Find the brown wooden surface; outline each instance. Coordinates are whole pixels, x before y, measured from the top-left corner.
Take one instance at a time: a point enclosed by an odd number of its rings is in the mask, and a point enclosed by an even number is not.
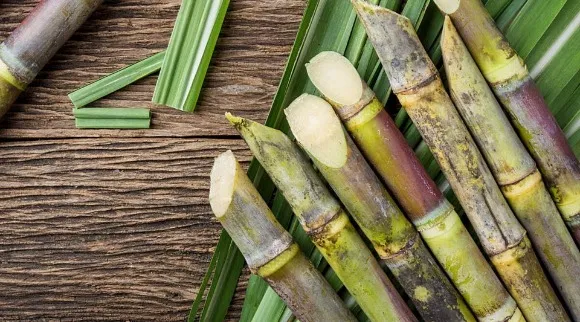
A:
[[[106,2],[60,51],[22,96],[0,125],[0,320],[134,320],[179,321],[185,319],[216,244],[220,227],[212,217],[207,199],[209,174],[213,157],[229,148],[246,164],[251,159],[247,148],[223,119],[224,112],[231,111],[261,121],[265,120],[305,5],[304,0],[232,0],[196,114],[190,114],[150,104],[156,78],[150,77],[98,102],[98,106],[152,107],[154,114],[152,129],[135,131],[76,130],[67,93],[117,69],[162,50],[167,45],[180,0],[117,0]],[[38,2],[30,0],[1,0],[0,5],[0,39],[4,39]],[[228,319],[235,320],[239,315],[247,273],[241,283]]]

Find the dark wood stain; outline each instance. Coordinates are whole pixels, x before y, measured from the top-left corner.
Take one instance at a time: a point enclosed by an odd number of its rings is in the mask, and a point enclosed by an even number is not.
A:
[[[97,102],[96,106],[151,107],[153,111],[153,129],[136,131],[75,129],[68,93],[111,72],[162,50],[167,45],[180,0],[125,1],[113,0],[106,2],[57,54],[18,100],[13,108],[0,123],[0,236],[0,320],[125,320],[184,321],[219,237],[220,225],[213,219],[208,202],[209,174],[214,157],[231,148],[246,167],[251,157],[247,147],[223,116],[226,111],[261,122],[265,120],[304,9],[304,0],[255,1],[251,0],[232,0],[197,111],[190,114],[150,104],[156,78],[152,76]],[[4,40],[38,1],[30,0],[5,0],[0,2],[0,40]],[[248,273],[246,268],[227,320],[238,320]]]

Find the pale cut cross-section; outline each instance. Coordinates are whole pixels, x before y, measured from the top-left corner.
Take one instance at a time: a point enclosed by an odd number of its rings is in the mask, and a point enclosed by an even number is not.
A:
[[[237,162],[234,155],[230,149],[217,157],[212,168],[210,176],[210,186],[209,199],[211,208],[215,216],[219,218],[225,214],[229,207],[232,200]]]
[[[338,53],[330,51],[326,51],[318,54],[306,65],[308,75],[311,81],[320,92],[331,101],[335,102],[341,105],[351,105],[357,103],[362,98],[364,88],[363,83],[357,71],[348,59]]]
[[[437,5],[441,11],[446,14],[451,14],[453,13],[459,8],[461,0],[434,0]]]
[[[303,94],[291,103],[289,107],[285,109],[285,113],[292,131],[297,140],[305,150],[320,162],[329,167],[334,168],[342,167],[346,163],[347,157],[347,147],[345,133],[338,117],[329,103],[322,99],[316,96],[308,94]]]

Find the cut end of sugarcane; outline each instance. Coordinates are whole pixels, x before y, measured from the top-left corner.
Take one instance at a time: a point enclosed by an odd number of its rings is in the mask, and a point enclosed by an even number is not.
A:
[[[340,121],[330,104],[324,100],[316,96],[308,94],[303,94],[291,103],[289,107],[285,109],[285,113],[293,134],[304,149],[318,161],[331,168],[339,168],[345,164],[347,157],[347,147],[346,138]]]
[[[215,160],[210,176],[210,186],[209,199],[211,208],[215,216],[219,218],[224,215],[232,202],[234,186],[235,176],[237,168],[237,162],[235,157],[231,150],[228,150],[218,156]]]
[[[455,12],[459,7],[460,3],[460,0],[434,0],[434,1],[441,11],[445,14],[451,14]]]
[[[349,60],[340,54],[332,51],[326,51],[318,54],[306,65],[307,72],[311,81],[320,92],[331,101],[341,105],[352,105],[358,102],[362,98],[364,86],[359,74]]]

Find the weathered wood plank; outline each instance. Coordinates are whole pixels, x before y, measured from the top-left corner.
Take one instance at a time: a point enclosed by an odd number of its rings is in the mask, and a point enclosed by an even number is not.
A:
[[[207,199],[209,175],[214,156],[231,148],[246,167],[251,156],[241,140],[207,139],[143,139],[91,139],[0,142],[0,202],[2,206],[0,221],[0,318],[4,321],[34,318],[80,320],[108,319],[117,320],[183,320],[196,293],[216,243],[220,227],[211,214]],[[238,316],[241,303],[240,293],[231,317]]]
[[[304,0],[280,0],[274,1],[232,0],[230,7],[205,84],[200,103],[195,114],[188,114],[161,106],[154,107],[149,103],[153,92],[156,77],[152,76],[98,102],[98,106],[141,107],[152,107],[154,112],[153,129],[145,131],[107,131],[75,130],[71,106],[66,94],[100,77],[164,49],[167,45],[180,0],[152,0],[145,3],[139,0],[107,1],[58,53],[37,79],[19,99],[13,109],[0,124],[0,137],[12,138],[131,137],[140,136],[191,137],[235,134],[222,115],[227,111],[234,111],[243,116],[261,121],[265,119],[296,32],[304,7]],[[0,2],[0,39],[5,38],[38,1],[30,0],[6,0]]]

